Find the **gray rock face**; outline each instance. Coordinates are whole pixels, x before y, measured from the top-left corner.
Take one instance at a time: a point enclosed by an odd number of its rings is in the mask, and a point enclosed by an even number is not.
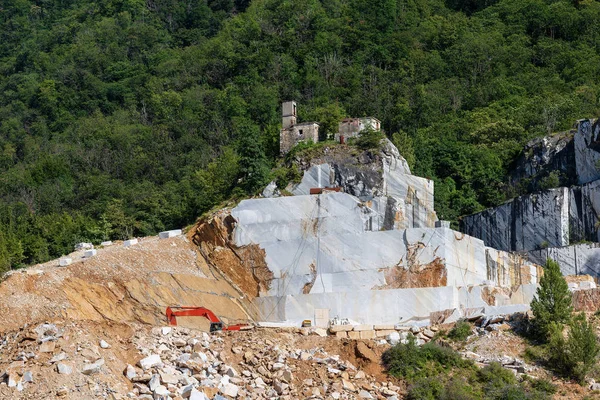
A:
[[[586,243],[558,248],[551,248],[532,251],[528,252],[527,256],[530,261],[538,264],[543,265],[546,261],[549,258],[557,262],[560,266],[563,275],[580,275],[585,274],[597,277],[600,276],[600,243]]]
[[[600,181],[596,181],[583,185],[570,188],[569,219],[569,242],[574,243],[582,241],[599,241],[598,221],[600,220]]]
[[[578,129],[574,139],[574,145],[575,157],[578,181],[581,184],[589,183],[600,178],[600,122],[586,119],[578,121]]]
[[[570,190],[566,188],[558,188],[516,198],[509,202],[497,207],[488,209],[479,213],[464,217],[462,221],[462,231],[469,235],[482,239],[487,246],[506,251],[521,251],[538,249],[544,247],[557,247],[569,245]]]
[[[531,141],[526,145],[513,170],[509,179],[510,184],[530,192],[538,191],[544,184],[544,180],[552,173],[558,173],[560,186],[570,186],[576,184],[577,180],[574,145],[573,138],[576,132],[567,132],[541,138],[537,138]]]
[[[530,193],[544,188],[544,181],[552,172],[559,176],[559,186],[569,186],[579,184],[585,184],[600,179],[600,123],[594,120],[584,119],[578,121],[574,130],[532,140],[526,145],[511,174],[510,179],[511,186],[519,186]]]
[[[574,186],[557,188],[519,197],[499,206],[462,218],[462,231],[483,240],[488,246],[507,251],[529,251],[552,247],[562,247],[582,241],[600,241],[598,226],[600,218],[600,125],[598,121],[579,120],[575,131],[534,140],[528,144],[511,177],[511,184],[525,186],[530,190],[537,189],[546,177],[555,172],[560,176],[560,184]]]
[[[375,210],[382,218],[376,223],[379,228],[384,230],[423,227],[433,227],[437,218],[434,210],[433,181],[412,175],[406,161],[391,142],[386,139],[380,153],[363,152],[357,156],[334,154],[330,154],[311,161],[305,171],[301,182],[297,184],[290,184],[287,190],[297,196],[309,194],[311,188],[341,187],[342,191],[359,199]]]

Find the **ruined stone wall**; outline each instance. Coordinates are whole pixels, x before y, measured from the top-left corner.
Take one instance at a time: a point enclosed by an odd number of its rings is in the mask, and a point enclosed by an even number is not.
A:
[[[301,124],[297,124],[280,130],[280,155],[288,154],[287,153],[300,142],[306,142],[311,141],[316,144],[319,140],[319,125],[316,123],[303,123]],[[295,124],[295,117],[289,117],[294,119]]]

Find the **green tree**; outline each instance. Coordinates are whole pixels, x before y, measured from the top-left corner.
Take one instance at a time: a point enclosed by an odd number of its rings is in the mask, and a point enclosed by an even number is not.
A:
[[[540,280],[540,285],[536,291],[536,295],[531,303],[531,308],[535,318],[534,323],[540,334],[543,341],[548,340],[553,329],[557,329],[561,330],[563,325],[570,321],[572,310],[571,299],[572,297],[566,281],[561,273],[559,264],[552,260],[548,259],[544,268],[544,273]]]
[[[600,348],[596,334],[594,325],[588,322],[584,313],[578,315],[569,323],[567,333],[568,337],[565,339],[562,329],[555,329],[552,333],[550,341],[550,358],[549,363],[553,368],[566,376],[577,380],[578,382],[583,383],[590,370],[595,364]]]
[[[266,184],[269,176],[270,168],[260,141],[260,131],[257,125],[246,122],[241,122],[236,128],[240,139],[238,152],[240,156],[239,162],[241,179],[240,186],[249,194],[253,194]]]
[[[415,156],[414,146],[412,138],[404,131],[400,131],[392,135],[392,140],[393,144],[397,147],[400,153],[406,160],[410,168],[414,167],[416,161]]]

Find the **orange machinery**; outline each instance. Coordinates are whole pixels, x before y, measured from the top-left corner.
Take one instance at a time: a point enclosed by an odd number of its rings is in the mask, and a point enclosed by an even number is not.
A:
[[[222,331],[238,331],[249,326],[240,324],[225,326],[221,320],[210,310],[204,307],[182,306],[171,306],[166,308],[166,314],[169,324],[175,326],[177,325],[176,316],[199,316],[207,318],[210,322],[210,332]]]

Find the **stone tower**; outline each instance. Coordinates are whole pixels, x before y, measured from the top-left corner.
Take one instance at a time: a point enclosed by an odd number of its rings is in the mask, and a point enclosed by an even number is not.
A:
[[[315,122],[311,122],[297,123],[297,107],[295,101],[290,101],[282,103],[282,128],[280,132],[280,154],[284,155],[290,151],[297,143],[302,142],[311,141],[315,143],[319,141],[319,124]]]

